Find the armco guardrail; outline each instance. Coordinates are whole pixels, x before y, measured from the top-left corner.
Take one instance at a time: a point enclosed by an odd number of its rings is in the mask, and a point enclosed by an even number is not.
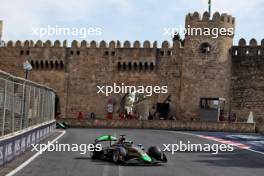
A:
[[[175,130],[179,130],[202,131],[216,131],[237,132],[241,132],[254,133],[256,128],[254,123],[237,123],[221,122],[217,123],[201,122],[185,122],[181,121],[163,120],[103,120],[99,119],[93,120],[87,119],[79,120],[71,118],[66,118],[68,119],[60,119],[60,121],[63,121],[69,123],[71,127],[95,128],[129,128],[148,129],[152,129]]]
[[[33,146],[31,145],[39,142],[49,136],[53,133],[56,127],[56,124],[54,120],[52,121],[43,123],[35,126],[36,127],[31,127],[11,135],[7,135],[1,138],[0,139],[0,166],[2,166],[7,163],[14,159],[16,157],[23,153],[27,150]]]
[[[15,132],[44,122],[49,121],[54,119],[55,103],[55,92],[51,89],[47,87],[30,81],[25,79],[16,77],[5,72],[0,71],[0,136]]]

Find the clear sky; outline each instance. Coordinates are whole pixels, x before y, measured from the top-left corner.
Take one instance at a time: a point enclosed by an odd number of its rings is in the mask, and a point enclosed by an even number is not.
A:
[[[1,0],[0,5],[0,19],[4,21],[4,29],[3,40],[36,40],[40,39],[39,35],[33,35],[33,28],[38,28],[50,26],[56,26],[70,28],[76,27],[79,28],[101,28],[102,34],[98,36],[92,35],[85,38],[86,41],[95,40],[104,40],[108,41],[113,40],[118,40],[122,41],[127,40],[133,41],[138,40],[142,41],[146,40],[155,41],[171,40],[170,36],[164,35],[164,28],[173,27],[184,25],[185,17],[186,13],[197,11],[201,13],[207,10],[208,6],[208,0]],[[247,39],[256,38],[259,43],[264,36],[263,34],[264,24],[264,0],[212,0],[212,12],[217,11],[230,14],[236,17],[236,31],[234,43],[237,43],[238,39],[242,37]],[[84,39],[74,36],[59,36],[54,35],[41,37],[41,40],[45,40],[49,39],[53,41],[57,39],[62,40],[66,39],[70,41],[75,39],[80,41]]]

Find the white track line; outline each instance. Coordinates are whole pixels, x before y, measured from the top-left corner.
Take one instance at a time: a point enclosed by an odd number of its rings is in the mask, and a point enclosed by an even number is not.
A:
[[[199,138],[206,139],[211,141],[215,141],[210,139],[204,138],[200,135],[195,134],[191,133],[182,132],[174,131],[170,131],[172,132],[182,134],[194,136],[201,137]],[[247,150],[253,152],[264,155],[264,152],[262,152],[248,148],[244,148],[243,150]],[[221,143],[223,142],[217,141]],[[237,147],[236,145],[235,147]]]
[[[15,169],[8,173],[6,176],[12,176],[17,173],[17,172],[21,170],[35,159],[40,155],[42,155],[40,154],[44,151],[39,151],[36,153],[31,157],[23,163],[20,165]],[[66,131],[62,131],[62,133],[60,135],[50,142],[52,144],[58,140],[60,138],[66,133]],[[48,146],[46,146],[45,151],[47,147]]]
[[[103,173],[102,176],[108,176],[109,172],[109,165],[105,165],[103,169]]]
[[[122,169],[125,169],[121,166],[118,166],[118,176],[124,176],[124,170]]]
[[[246,149],[246,150],[260,154],[264,155],[264,152],[257,151],[252,149]]]

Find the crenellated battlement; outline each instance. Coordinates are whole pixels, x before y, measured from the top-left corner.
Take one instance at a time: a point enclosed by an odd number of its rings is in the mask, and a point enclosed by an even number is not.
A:
[[[264,39],[262,39],[259,45],[256,39],[254,39],[254,38],[249,41],[249,44],[247,44],[247,41],[243,38],[241,38],[238,43],[238,45],[233,46],[231,50],[233,58],[233,60],[236,60],[243,59],[251,57],[258,58],[264,58]]]
[[[215,12],[212,16],[212,19],[210,16],[208,12],[204,12],[202,15],[196,11],[197,12],[187,14],[186,19],[186,23],[188,24],[194,22],[214,22],[218,23],[220,22],[233,25],[235,24],[235,18],[228,14],[224,13],[220,15],[220,13],[219,12]]]
[[[141,42],[137,40],[133,42],[133,43],[127,40],[123,42],[123,44],[119,41],[113,41],[107,42],[103,40],[103,41],[98,42],[93,40],[89,42],[84,40],[80,42],[73,40],[69,47],[66,40],[62,42],[58,40],[54,41],[54,44],[51,40],[43,41],[39,40],[35,42],[31,40],[27,40],[23,42],[19,40],[15,42],[11,41],[7,42],[4,47],[11,48],[70,48],[75,49],[96,48],[106,48],[110,49],[121,48],[136,48],[141,49],[139,48],[145,49],[154,48],[158,48],[158,44],[155,40],[152,44],[151,42],[147,40],[142,43]],[[161,48],[165,49],[172,48],[173,46],[170,42],[166,41],[162,41]]]
[[[159,49],[157,41],[152,43],[146,39],[143,43],[137,40],[133,42],[127,40],[122,43],[119,41],[112,41],[108,42],[104,41],[97,42],[93,40],[89,42],[84,40],[80,42],[73,40],[69,45],[66,40],[62,42],[58,40],[53,42],[49,40],[45,41],[39,40],[35,42],[31,40],[21,41],[19,40],[15,42],[9,40],[3,48],[10,49],[12,48],[17,50],[21,56],[29,60],[34,70],[59,70],[63,71],[66,67],[68,57],[75,57],[79,58],[81,57],[90,55],[94,57],[94,52],[86,52],[81,50],[90,49],[98,49],[96,57],[103,57],[114,56],[118,58],[118,62],[116,67],[121,71],[126,69],[131,70],[148,70],[153,71],[156,66],[156,58],[157,54],[161,57],[172,57],[172,48],[176,47],[168,41],[163,41]],[[110,51],[116,49],[125,49],[126,56],[123,56],[123,53],[119,54],[115,51]],[[126,49],[143,49],[140,52]],[[139,55],[142,56],[138,59],[135,59],[135,55]],[[42,52],[46,49],[52,49],[48,52]],[[144,49],[151,49],[145,52]],[[159,50],[158,52],[155,50]]]
[[[252,47],[254,47],[259,46],[264,47],[264,39],[261,40],[260,45],[258,43],[256,39],[254,38],[253,38],[249,41],[249,45],[247,45],[247,41],[243,38],[241,38],[238,43],[238,46],[247,47],[247,46]]]

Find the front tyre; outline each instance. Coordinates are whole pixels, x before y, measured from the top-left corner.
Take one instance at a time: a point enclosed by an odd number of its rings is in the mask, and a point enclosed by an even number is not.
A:
[[[90,151],[90,158],[93,159],[97,159],[96,154],[96,152],[94,151]]]
[[[155,146],[151,146],[148,150],[148,155],[153,158],[160,161],[165,162],[167,162],[167,158],[165,154],[163,153],[159,147]]]
[[[93,159],[100,159],[102,155],[102,152],[100,151],[90,151],[90,158]]]

